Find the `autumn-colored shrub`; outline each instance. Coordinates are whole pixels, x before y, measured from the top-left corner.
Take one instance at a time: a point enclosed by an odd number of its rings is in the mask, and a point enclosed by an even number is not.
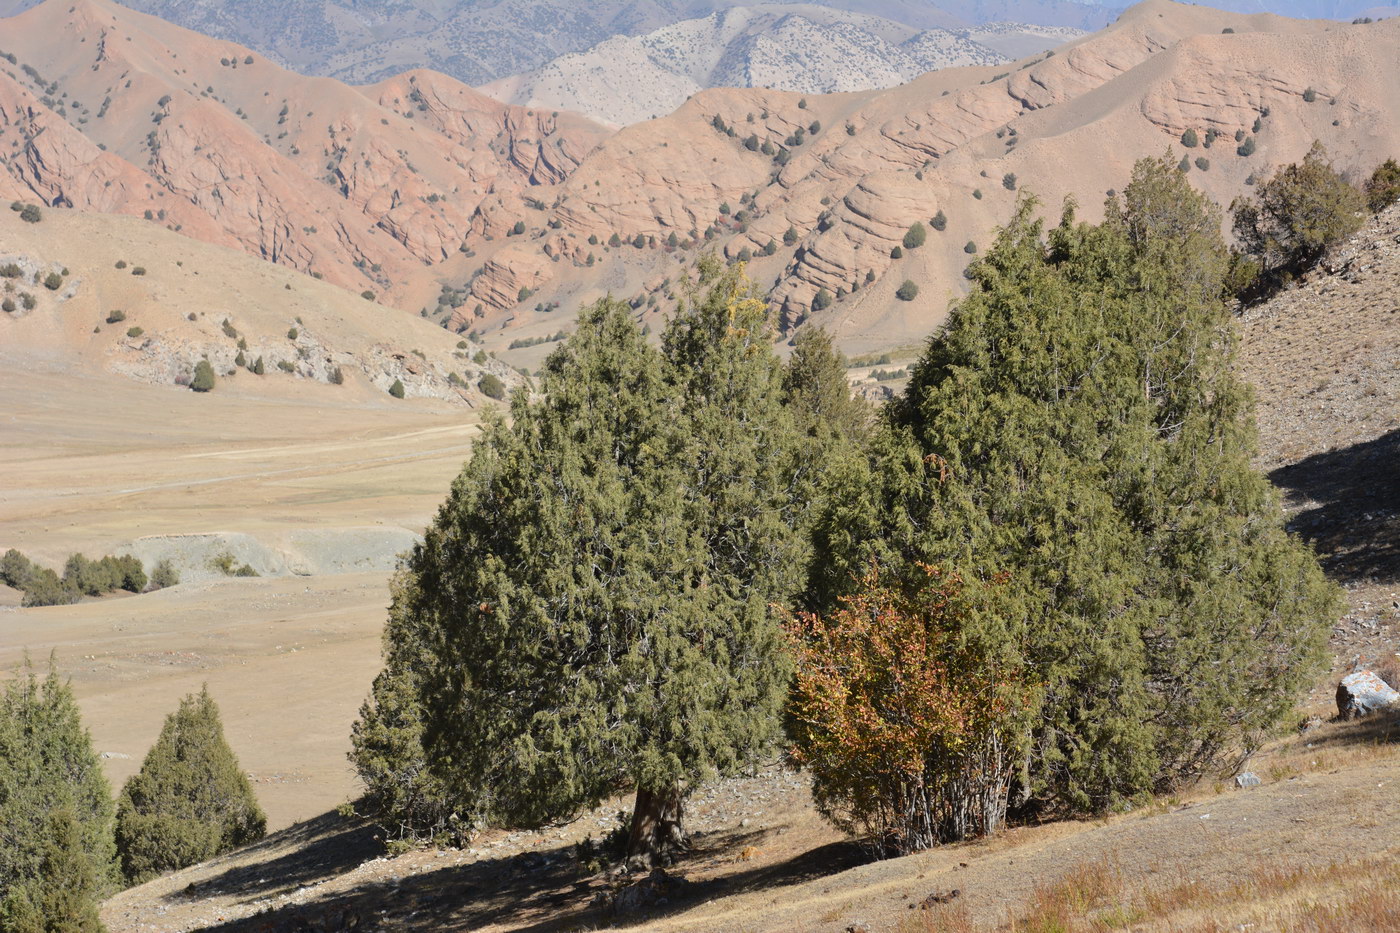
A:
[[[1016,721],[1027,695],[1016,671],[1000,669],[992,652],[959,637],[965,619],[993,610],[1002,585],[965,582],[959,575],[921,565],[910,581],[886,581],[872,568],[857,591],[827,617],[800,613],[787,624],[798,664],[788,712],[796,742],[792,757],[812,774],[818,810],[840,828],[864,835],[899,855],[943,842],[994,833],[1004,822],[1012,765],[1016,760]]]

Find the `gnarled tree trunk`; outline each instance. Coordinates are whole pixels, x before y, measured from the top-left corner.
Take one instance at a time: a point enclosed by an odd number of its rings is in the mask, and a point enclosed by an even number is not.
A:
[[[627,851],[627,863],[630,868],[644,870],[670,863],[686,845],[686,836],[683,828],[684,800],[679,788],[672,787],[659,791],[637,789]]]

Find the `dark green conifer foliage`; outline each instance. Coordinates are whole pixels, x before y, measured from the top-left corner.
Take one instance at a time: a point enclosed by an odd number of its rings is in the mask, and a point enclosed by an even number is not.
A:
[[[783,374],[783,398],[800,433],[819,442],[820,448],[835,446],[846,455],[854,454],[849,446],[863,441],[871,428],[873,411],[867,402],[851,394],[846,372],[848,362],[844,354],[834,346],[829,334],[822,328],[807,327],[797,335]]]
[[[1245,250],[1259,261],[1267,276],[1286,276],[1305,270],[1317,261],[1328,248],[1349,236],[1362,226],[1365,204],[1362,194],[1334,169],[1321,142],[1315,142],[1303,161],[1282,167],[1269,179],[1257,185],[1254,197],[1237,199],[1232,206],[1234,232]]]
[[[659,859],[681,836],[684,797],[700,781],[744,767],[775,740],[787,669],[772,605],[795,595],[803,565],[801,515],[792,491],[806,487],[798,435],[781,403],[781,368],[772,351],[764,304],[748,294],[745,279],[712,259],[704,263],[704,286],[687,299],[664,335],[662,352],[648,345],[625,304],[605,299],[583,314],[576,332],[549,358],[541,374],[543,396],[513,400],[511,421],[490,424],[396,588],[389,629],[390,656],[355,733],[355,761],[380,805],[422,799],[416,826],[440,827],[443,812],[458,813],[466,830],[479,823],[543,824],[630,788],[638,792],[630,852],[645,861]],[[419,746],[430,773],[406,773],[399,763],[417,761]],[[451,805],[431,799],[445,787]]]
[[[71,809],[61,807],[46,814],[38,841],[39,856],[37,878],[12,886],[0,902],[0,928],[9,933],[101,933],[106,929],[99,918],[99,902],[105,891],[94,868],[92,857],[83,847],[84,840],[80,824]]]
[[[813,590],[827,606],[876,557],[887,574],[920,560],[984,579],[1007,570],[1012,611],[970,621],[963,635],[1035,673],[1040,692],[1034,727],[1025,737],[1018,801],[1100,811],[1229,766],[1283,716],[1312,671],[1337,608],[1334,594],[1307,549],[1284,532],[1275,492],[1250,465],[1254,437],[1248,390],[1232,372],[1235,336],[1221,293],[1229,255],[1219,235],[1219,212],[1165,159],[1140,161],[1122,200],[1109,199],[1103,226],[1074,224],[1071,211],[1045,244],[1027,199],[990,252],[970,269],[974,287],[913,371],[910,385],[871,447],[870,464],[851,464],[835,478],[840,487],[817,524]]]
[[[30,666],[7,684],[0,700],[0,928],[8,931],[101,930],[96,918],[96,902],[113,888],[117,880],[112,796],[69,686],[59,680],[51,662],[49,674],[41,684]]]
[[[209,361],[205,359],[199,361],[195,366],[190,385],[191,389],[197,392],[208,392],[212,390],[216,383],[215,373]]]
[[[178,710],[168,716],[159,738],[147,755],[140,771],[125,783],[118,806],[116,839],[124,874],[131,883],[139,883],[166,872],[177,870],[262,838],[266,831],[266,820],[249,783],[226,740],[217,707],[205,687],[200,694],[184,697]]]

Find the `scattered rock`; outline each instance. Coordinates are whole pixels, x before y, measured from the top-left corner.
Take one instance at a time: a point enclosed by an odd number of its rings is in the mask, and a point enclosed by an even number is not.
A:
[[[1336,698],[1339,716],[1343,720],[1360,718],[1381,709],[1392,705],[1400,701],[1400,694],[1372,671],[1362,669],[1343,678],[1338,687]]]
[[[949,903],[960,896],[960,889],[952,889],[951,891],[945,892],[935,892],[931,894],[922,901],[919,908],[926,911],[936,906]]]
[[[1238,788],[1250,788],[1260,786],[1262,783],[1261,779],[1253,772],[1244,772],[1235,776],[1234,781]]]

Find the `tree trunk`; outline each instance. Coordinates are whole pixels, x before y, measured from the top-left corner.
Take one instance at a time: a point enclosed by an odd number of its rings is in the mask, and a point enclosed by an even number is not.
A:
[[[683,814],[684,800],[678,788],[673,787],[658,791],[637,789],[627,851],[627,865],[636,870],[647,870],[670,863],[687,844],[683,826]]]

